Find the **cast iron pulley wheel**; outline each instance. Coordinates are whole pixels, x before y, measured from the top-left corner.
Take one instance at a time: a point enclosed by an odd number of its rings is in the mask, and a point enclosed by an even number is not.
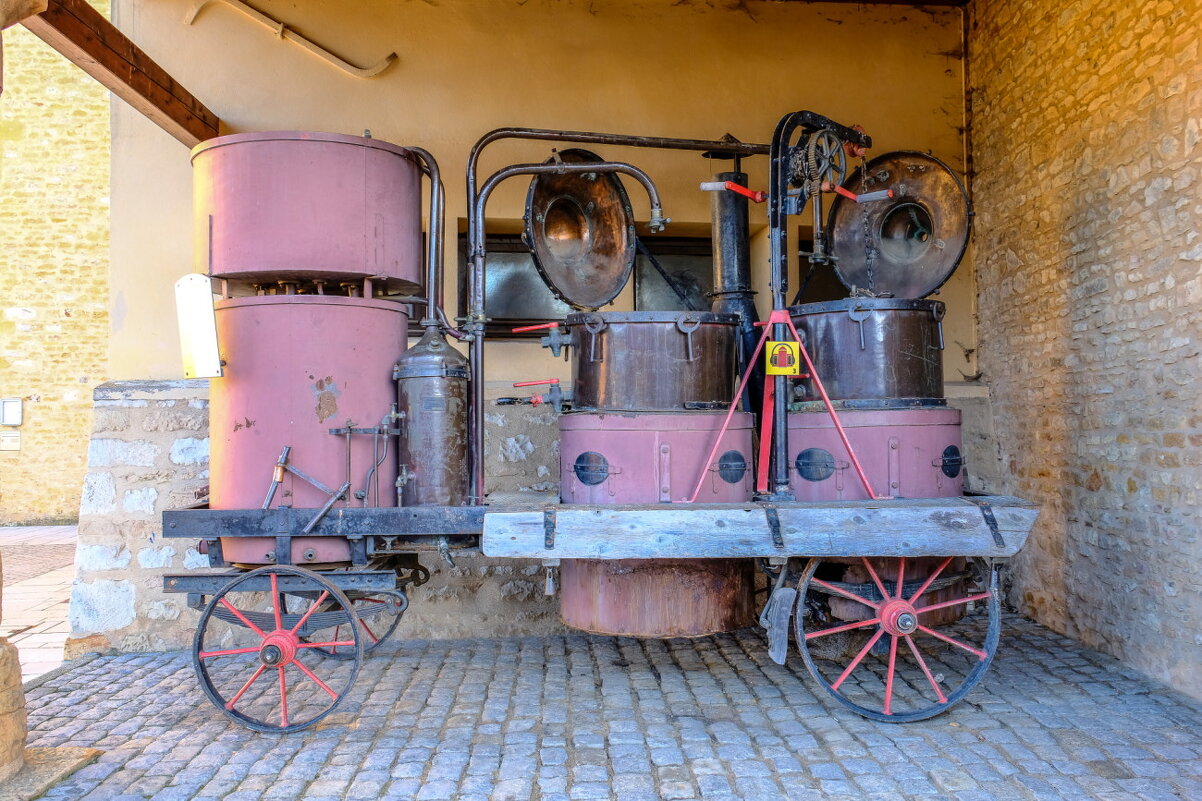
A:
[[[355,681],[362,660],[363,644],[360,622],[352,601],[336,586],[311,570],[283,565],[258,568],[232,579],[209,601],[201,616],[193,642],[193,659],[199,681],[208,699],[228,716],[251,729],[266,732],[290,732],[308,727],[330,714],[346,696]],[[347,660],[327,660],[317,651],[336,648],[350,651]],[[318,632],[331,632],[340,629],[342,640],[314,638]]]
[[[394,633],[408,605],[408,599],[400,590],[392,592],[365,593],[349,591],[347,595],[358,616],[364,654],[370,653]],[[347,624],[337,624],[331,629],[316,631],[311,639],[335,643],[346,642]],[[334,645],[329,647],[319,646],[315,649],[320,653],[335,659],[346,660],[355,658],[354,646],[348,645]]]
[[[902,723],[927,719],[950,709],[981,681],[996,651],[1000,633],[1000,616],[996,568],[980,562],[974,568],[962,559],[862,558],[858,560],[824,561],[812,558],[801,578],[794,617],[796,641],[810,674],[840,703],[863,716],[877,721]]]

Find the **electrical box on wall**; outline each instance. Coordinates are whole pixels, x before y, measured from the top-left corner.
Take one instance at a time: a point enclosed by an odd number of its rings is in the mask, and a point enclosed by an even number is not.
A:
[[[20,431],[10,431],[0,430],[0,452],[11,451],[20,451]]]
[[[0,400],[0,425],[9,426],[18,426],[22,425],[23,409],[22,398],[4,398]]]

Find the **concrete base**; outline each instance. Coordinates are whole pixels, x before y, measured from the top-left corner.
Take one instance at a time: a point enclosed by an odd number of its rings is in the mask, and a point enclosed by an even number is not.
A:
[[[98,758],[104,752],[93,748],[71,747],[31,747],[24,750],[24,767],[0,786],[0,801],[28,801],[42,795],[56,783]]]

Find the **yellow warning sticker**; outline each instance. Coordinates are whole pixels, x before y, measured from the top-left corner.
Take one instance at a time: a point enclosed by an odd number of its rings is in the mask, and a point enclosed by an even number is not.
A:
[[[768,341],[766,345],[766,357],[765,370],[768,375],[778,375],[797,376],[801,374],[800,361],[799,343],[795,341]]]

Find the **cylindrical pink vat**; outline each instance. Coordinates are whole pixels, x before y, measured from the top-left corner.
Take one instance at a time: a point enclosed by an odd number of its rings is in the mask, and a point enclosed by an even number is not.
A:
[[[877,495],[906,498],[952,497],[963,494],[964,464],[959,410],[946,408],[892,410],[841,410],[838,415],[856,455]],[[867,500],[868,496],[827,411],[789,413],[790,486],[798,501]]]
[[[738,502],[750,500],[753,490],[752,414],[737,413],[722,438],[713,461],[706,462],[726,413],[689,412],[630,414],[568,414],[560,417],[561,492],[564,503],[597,504],[647,504],[685,501],[702,477],[698,502]],[[671,560],[564,560],[561,564],[561,615],[566,625],[594,633],[647,637],[699,636],[749,626],[754,618],[754,574],[751,560],[721,559]]]
[[[224,377],[210,380],[210,504],[213,509],[258,508],[266,498],[282,448],[291,446],[288,463],[335,491],[350,480],[348,499],[336,505],[395,506],[396,477],[395,447],[384,434],[355,434],[350,437],[349,480],[346,436],[331,434],[329,429],[395,426],[385,419],[395,403],[395,387],[391,379],[393,363],[404,347],[407,316],[402,305],[388,301],[360,298],[306,295],[246,297],[218,301],[215,310]],[[300,537],[292,540],[292,560],[297,565],[347,562],[350,553],[345,539]],[[297,476],[286,471],[271,504],[316,509],[324,505],[330,497]],[[221,546],[227,561],[254,564],[274,562],[274,539],[224,538]]]
[[[421,200],[420,169],[408,150],[379,140],[338,134],[286,131],[239,134],[214,138],[197,146],[192,152],[194,183],[194,250],[197,271],[220,277],[264,283],[290,278],[352,281],[379,275],[379,283],[409,292],[422,283]]]
[[[681,413],[606,414],[572,413],[560,417],[561,495],[564,503],[583,504],[633,504],[687,501],[703,473],[704,478],[697,502],[736,502],[749,500],[753,492],[752,434],[755,420],[751,414],[736,412],[711,464],[705,464],[725,416],[725,412],[689,412]]]

